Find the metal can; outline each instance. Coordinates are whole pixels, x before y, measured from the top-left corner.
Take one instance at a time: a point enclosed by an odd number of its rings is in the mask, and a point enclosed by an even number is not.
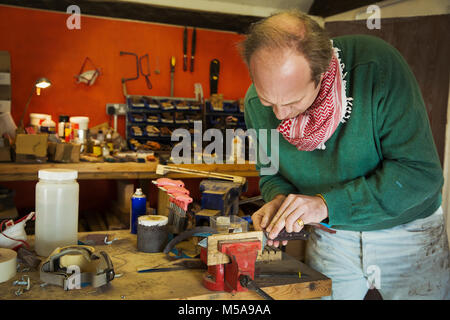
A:
[[[146,197],[143,193],[141,188],[137,188],[136,192],[132,195],[131,200],[131,204],[130,225],[131,233],[133,234],[137,234],[137,227],[138,217],[146,214]]]

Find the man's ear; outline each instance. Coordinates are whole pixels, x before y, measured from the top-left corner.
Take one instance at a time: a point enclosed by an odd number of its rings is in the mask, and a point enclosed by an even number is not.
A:
[[[324,76],[324,74],[323,72],[320,76],[320,77],[319,81],[315,87],[316,89],[319,85],[320,86],[321,83]]]

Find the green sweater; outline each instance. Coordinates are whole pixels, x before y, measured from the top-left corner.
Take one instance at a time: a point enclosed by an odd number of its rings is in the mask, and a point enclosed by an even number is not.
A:
[[[350,118],[345,123],[341,123],[325,145],[326,150],[299,151],[279,134],[279,171],[273,175],[260,175],[259,187],[264,200],[268,202],[278,194],[300,194],[309,195],[322,194],[328,206],[330,224],[337,229],[363,231],[384,229],[429,216],[439,208],[442,198],[443,174],[431,131],[423,99],[414,75],[403,58],[397,50],[382,40],[371,36],[354,35],[333,38],[333,45],[340,49],[339,55],[341,62],[345,64],[344,71],[347,82],[346,95],[354,99]],[[247,128],[262,129],[274,129],[281,123],[275,116],[271,108],[261,104],[252,84],[245,97],[245,119]],[[257,159],[256,167],[260,171],[262,164]],[[267,144],[264,149],[271,150]]]

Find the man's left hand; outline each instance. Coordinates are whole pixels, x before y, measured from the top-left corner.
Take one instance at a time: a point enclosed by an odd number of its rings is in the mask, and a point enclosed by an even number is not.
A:
[[[278,241],[274,242],[269,239],[274,239],[283,228],[286,228],[286,232],[297,232],[301,231],[303,227],[296,221],[300,218],[303,222],[305,224],[319,223],[328,217],[328,209],[326,204],[322,198],[318,196],[309,196],[297,194],[289,194],[286,198],[266,229],[269,234],[268,245],[278,245]],[[287,241],[283,241],[283,245],[287,245]]]

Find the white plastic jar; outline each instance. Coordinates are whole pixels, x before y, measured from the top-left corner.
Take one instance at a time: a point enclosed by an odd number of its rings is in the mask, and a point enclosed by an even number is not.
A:
[[[78,241],[78,226],[79,186],[76,180],[78,175],[77,170],[57,169],[43,169],[38,172],[39,181],[36,185],[35,204],[36,208],[35,239],[35,250],[38,255],[47,257],[55,248],[71,245],[77,245]]]

